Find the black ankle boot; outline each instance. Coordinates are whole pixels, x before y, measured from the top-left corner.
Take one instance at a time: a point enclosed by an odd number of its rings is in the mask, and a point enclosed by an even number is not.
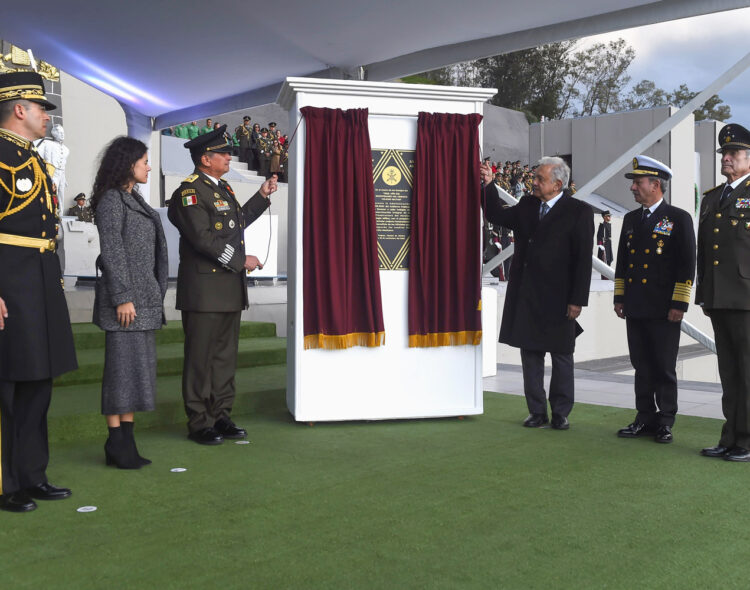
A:
[[[109,433],[109,437],[104,445],[106,464],[115,466],[121,469],[138,469],[142,466],[132,448],[128,445],[121,427],[108,427]]]
[[[138,452],[134,437],[134,422],[121,421],[121,426],[124,438],[126,442],[131,448],[141,465],[147,465],[153,462],[141,456]]]

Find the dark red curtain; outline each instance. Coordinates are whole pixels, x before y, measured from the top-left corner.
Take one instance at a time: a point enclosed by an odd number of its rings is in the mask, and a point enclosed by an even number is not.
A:
[[[385,339],[380,287],[371,152],[369,137],[367,109],[353,109],[346,111],[325,108],[303,107],[301,111],[306,123],[305,186],[304,192],[303,245],[304,348],[344,349],[353,346],[381,346]]]
[[[481,264],[480,233],[481,229],[478,127],[483,117],[478,114],[465,115],[421,112],[419,116],[412,206],[409,278],[409,347],[479,344],[481,340]]]

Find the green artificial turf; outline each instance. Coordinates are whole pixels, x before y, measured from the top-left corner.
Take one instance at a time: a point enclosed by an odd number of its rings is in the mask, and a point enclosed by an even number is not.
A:
[[[250,430],[249,445],[200,446],[185,440],[183,424],[136,430],[141,452],[155,463],[132,473],[103,466],[104,435],[53,445],[49,475],[52,482],[74,488],[72,499],[44,504],[30,514],[0,513],[1,583],[3,589],[47,587],[82,590],[93,588],[238,588],[472,588],[549,589],[652,588],[656,589],[747,588],[748,485],[750,465],[701,458],[697,450],[717,441],[720,425],[716,420],[679,416],[673,445],[659,445],[648,439],[618,439],[614,432],[632,419],[632,411],[576,404],[569,431],[525,429],[519,424],[527,414],[523,397],[486,393],[484,415],[472,418],[383,422],[295,424],[284,408],[283,392],[255,393],[254,412],[235,420]],[[83,505],[97,505],[98,511],[81,515],[74,509]],[[185,473],[170,473],[172,467],[186,467]]]

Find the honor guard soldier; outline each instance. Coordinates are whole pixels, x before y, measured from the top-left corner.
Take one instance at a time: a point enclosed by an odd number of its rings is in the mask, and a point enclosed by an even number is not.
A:
[[[750,131],[738,124],[727,124],[719,133],[719,152],[721,156],[721,172],[726,178],[726,182],[706,192],[701,203],[698,233],[698,260],[696,302],[710,318],[713,327],[722,389],[722,408],[725,419],[718,445],[702,449],[701,455],[740,462],[750,462],[750,373],[748,369],[750,365]]]
[[[597,242],[598,258],[610,266],[613,259],[612,245],[611,238],[612,234],[611,223],[611,212],[608,210],[601,213],[602,217],[602,221],[599,225],[597,232]],[[601,275],[601,279],[606,279],[605,275]]]
[[[235,129],[235,134],[239,142],[239,159],[240,161],[249,165],[251,160],[251,154],[252,140],[250,122],[252,117],[248,116],[243,116],[243,124],[239,126]]]
[[[182,390],[188,421],[189,439],[201,444],[221,444],[224,438],[244,438],[247,432],[233,423],[230,417],[235,395],[235,378],[241,312],[248,307],[246,271],[263,268],[257,257],[245,255],[244,230],[263,213],[270,204],[270,196],[278,187],[275,179],[265,181],[257,193],[242,207],[237,201],[229,184],[220,178],[229,170],[232,148],[224,136],[225,125],[212,132],[196,138],[184,144],[190,151],[196,169],[173,194],[169,204],[168,217],[180,232],[177,308],[182,311],[182,323],[185,336]]]
[[[46,113],[56,106],[46,99],[42,76],[33,72],[19,72],[0,75],[0,449],[0,509],[23,513],[37,508],[34,499],[51,500],[70,497],[70,490],[53,486],[47,481],[46,470],[49,458],[47,427],[47,411],[50,401],[53,378],[77,368],[76,358],[68,310],[63,289],[60,262],[56,253],[58,211],[45,163],[32,146],[33,141],[43,137],[50,118]]]
[[[268,128],[261,128],[261,136],[257,138],[258,148],[259,146],[259,164],[258,175],[268,179],[270,173],[270,167],[272,144],[272,140],[269,136]]]
[[[633,423],[618,431],[618,436],[628,438],[650,435],[659,443],[671,443],[673,439],[672,429],[677,411],[677,388],[676,367],[681,321],[689,303],[695,270],[695,240],[692,217],[686,211],[668,204],[663,198],[673,173],[668,167],[655,159],[640,155],[633,159],[633,170],[624,176],[632,181],[630,190],[641,207],[625,215],[618,247],[615,275],[614,310],[618,317],[626,319],[627,334],[630,357],[635,372],[634,385],[637,414]]]

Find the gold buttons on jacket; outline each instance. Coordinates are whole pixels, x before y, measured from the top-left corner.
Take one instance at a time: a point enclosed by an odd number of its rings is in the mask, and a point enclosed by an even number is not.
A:
[[[719,265],[719,261],[718,260],[714,260],[713,263],[714,266],[718,266]]]
[[[645,253],[648,254],[650,253],[650,249],[645,249]]]
[[[721,218],[722,216],[722,214],[720,213],[716,213],[716,218]]]
[[[645,277],[643,280],[642,278],[642,283],[645,284],[647,283],[647,279]]]
[[[46,233],[44,230],[41,234],[42,239],[43,238],[46,237]]]
[[[633,279],[631,278],[629,278],[628,281],[630,283],[632,283]]]
[[[713,231],[715,233],[719,233],[719,228],[714,228]]]
[[[42,214],[42,220],[46,220],[46,214]]]
[[[629,263],[629,268],[633,268],[634,265],[631,263],[630,265]]]
[[[211,272],[214,272],[215,274],[216,270],[215,268],[211,270],[213,271]]]
[[[631,254],[634,254],[635,252],[634,248],[633,250],[632,248],[630,251]]]
[[[649,268],[648,267],[648,264],[644,264],[643,267],[645,269]]]
[[[714,250],[717,250],[719,248],[718,244],[714,244],[713,247]]]

